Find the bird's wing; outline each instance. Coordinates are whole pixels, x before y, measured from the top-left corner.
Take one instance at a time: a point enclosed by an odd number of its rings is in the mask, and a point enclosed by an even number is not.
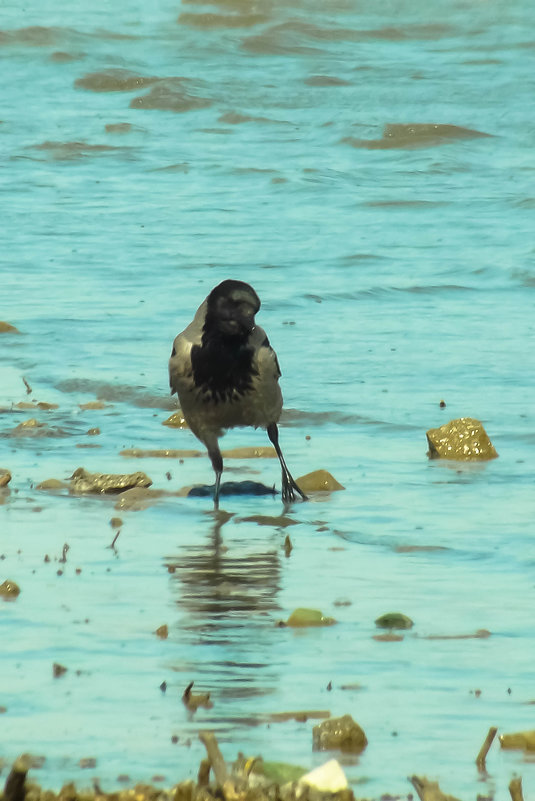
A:
[[[169,378],[171,390],[171,394],[178,393],[181,380],[185,378],[191,377],[191,350],[194,345],[201,343],[203,326],[206,313],[206,301],[204,301],[197,311],[193,320],[188,327],[177,336],[174,341],[171,356],[169,360]]]
[[[271,346],[267,335],[261,327],[256,326],[250,337],[249,344],[254,347],[256,360],[262,371],[273,371],[273,378],[277,379],[282,375],[276,353]]]

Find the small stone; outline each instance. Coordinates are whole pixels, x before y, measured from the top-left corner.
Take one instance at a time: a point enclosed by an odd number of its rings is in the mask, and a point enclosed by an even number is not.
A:
[[[8,579],[3,582],[0,586],[0,597],[4,600],[15,600],[21,592],[20,587],[13,581]]]
[[[399,612],[390,612],[382,615],[375,620],[376,627],[391,629],[409,629],[413,627],[414,623],[410,617]]]
[[[91,428],[85,433],[89,436],[96,436],[101,434],[101,432],[100,428],[96,427],[92,428]]]
[[[322,612],[318,610],[303,608],[299,608],[294,610],[286,622],[286,626],[295,627],[320,626],[329,626],[335,624],[336,620],[331,617],[324,616]]]

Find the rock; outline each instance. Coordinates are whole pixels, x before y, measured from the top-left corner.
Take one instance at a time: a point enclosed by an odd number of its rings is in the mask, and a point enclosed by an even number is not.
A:
[[[336,759],[332,759],[301,777],[300,782],[325,792],[335,793],[348,787],[347,779],[339,763]]]
[[[11,480],[12,476],[10,471],[4,468],[0,468],[0,488],[6,487]]]
[[[57,490],[68,489],[70,485],[63,481],[56,479],[52,478],[43,481],[37,485],[36,489],[41,490],[50,490],[52,491]]]
[[[168,637],[168,628],[167,624],[163,624],[157,628],[154,633],[161,639],[167,639]]]
[[[320,469],[304,475],[297,479],[296,482],[301,490],[306,493],[313,492],[331,492],[345,489],[327,470]]]
[[[463,461],[482,461],[497,458],[498,454],[491,442],[481,422],[476,419],[467,417],[454,420],[438,428],[428,430],[426,434],[429,447],[428,456],[431,460],[440,458]]]
[[[504,734],[499,737],[500,744],[503,749],[514,749],[528,751],[535,751],[535,729],[526,731],[508,734]]]
[[[0,597],[4,600],[15,600],[21,592],[20,587],[13,581],[8,579],[3,582],[0,586]]]
[[[16,327],[11,324],[4,321],[0,321],[0,334],[3,333],[19,334],[21,333]]]
[[[174,428],[185,429],[189,428],[183,415],[181,411],[172,414],[165,420],[161,424]]]
[[[275,449],[270,446],[261,446],[259,447],[240,447],[222,451],[222,455],[223,459],[230,459],[234,458],[238,459],[259,458],[276,458],[277,456]]]
[[[220,496],[232,496],[253,495],[257,496],[270,495],[278,494],[274,487],[269,487],[259,482],[247,480],[243,481],[228,481],[221,484],[220,489]],[[213,497],[214,486],[199,485],[187,489],[187,497]]]
[[[320,723],[313,727],[313,746],[314,750],[326,750],[337,749],[347,753],[361,753],[365,748],[368,742],[365,734],[361,727],[354,721],[350,714],[335,718],[331,718]]]
[[[152,483],[151,479],[143,472],[137,472],[130,474],[112,474],[90,473],[82,467],[75,470],[71,477],[70,491],[75,494],[95,493],[98,494],[115,494],[124,492],[126,490],[139,487],[144,488],[149,487]]]
[[[410,629],[414,624],[411,618],[399,612],[390,612],[382,615],[374,621],[377,627],[390,629]]]
[[[118,510],[133,511],[140,511],[146,509],[158,499],[165,495],[170,495],[162,490],[155,490],[141,486],[132,488],[120,493],[119,498],[114,508]]]
[[[127,458],[174,458],[178,459],[199,457],[205,455],[200,451],[196,450],[178,449],[147,449],[132,448],[128,449],[120,450],[120,455]]]
[[[53,677],[55,678],[59,678],[63,676],[64,676],[68,669],[64,666],[58,663],[53,663]]]
[[[297,608],[290,616],[286,622],[286,626],[295,627],[320,626],[329,626],[335,624],[336,620],[334,618],[324,616],[321,611],[307,608]]]

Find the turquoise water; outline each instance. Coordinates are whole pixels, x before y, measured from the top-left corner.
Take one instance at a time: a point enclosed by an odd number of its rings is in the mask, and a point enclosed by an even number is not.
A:
[[[2,740],[0,756],[9,761],[25,750],[47,758],[34,777],[49,787],[68,780],[114,788],[121,773],[143,782],[162,775],[166,784],[196,773],[203,751],[197,731],[213,728],[228,760],[241,751],[312,767],[330,756],[312,752],[312,722],[269,723],[269,714],[306,708],[352,714],[369,736],[366,752],[343,765],[359,796],[409,792],[408,774],[427,774],[460,798],[495,792],[505,798],[511,775],[522,774],[526,798],[535,791],[534,762],[493,745],[483,778],[473,763],[490,725],[504,732],[534,728],[534,522],[534,169],[535,11],[527,2],[439,3],[253,2],[118,4],[47,1],[0,8],[2,200],[1,317],[22,333],[0,335],[0,464],[14,474],[8,490],[0,490],[0,580],[16,580],[22,591],[17,601],[0,605]],[[160,490],[213,481],[209,459],[125,459],[122,448],[197,448],[193,435],[160,425],[175,407],[166,387],[170,345],[213,285],[228,277],[249,281],[263,300],[259,318],[280,358],[285,407],[280,440],[294,476],[325,467],[347,488],[290,510],[291,527],[246,518],[281,514],[280,499],[225,498],[229,520],[218,526],[207,500],[167,496],[142,511],[117,511],[113,500],[40,492],[35,486],[47,477],[66,478],[79,466],[102,472],[145,471]],[[480,418],[501,457],[482,466],[427,461],[425,431],[462,415]],[[298,606],[316,607],[339,620],[336,626],[297,632],[275,626]],[[228,478],[281,483],[276,461],[227,460]],[[401,642],[376,642],[374,618],[395,608],[416,622]],[[179,699],[189,681],[213,699],[214,708],[189,715]],[[268,444],[260,430],[229,432],[223,446]],[[47,424],[49,436],[10,436],[15,426],[31,417]],[[109,520],[119,514],[124,522],[114,551]],[[18,409],[17,403],[40,401],[57,404],[57,409]],[[427,639],[472,633],[488,629],[487,639]],[[69,667],[63,678],[52,678],[54,661]],[[100,410],[79,408],[98,397],[107,404]],[[288,533],[295,547],[287,558],[283,546]],[[86,756],[97,759],[95,768],[79,768]],[[152,633],[166,622],[167,641]]]

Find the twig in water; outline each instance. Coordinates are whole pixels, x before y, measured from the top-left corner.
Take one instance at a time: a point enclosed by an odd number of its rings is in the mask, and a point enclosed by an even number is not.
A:
[[[111,550],[116,550],[115,548],[115,544],[121,532],[120,528],[115,535],[112,542],[109,546],[105,546],[108,548],[113,549]]]
[[[199,738],[204,745],[218,786],[222,788],[228,780],[228,773],[227,768],[220,750],[214,733],[209,731],[200,731]]]
[[[22,379],[22,380],[26,388],[26,392],[27,394],[31,394],[33,392],[32,388],[28,382],[23,376]]]
[[[509,785],[509,789],[512,801],[524,801],[523,793],[522,788],[522,777],[512,778]]]
[[[65,543],[62,550],[62,556],[59,560],[60,563],[66,563],[67,559],[67,553],[70,548],[70,546],[66,543]]]
[[[497,727],[492,726],[494,727],[490,727],[485,740],[476,758],[476,763],[477,767],[480,772],[484,772],[486,769],[486,757],[489,750],[497,732]]]

